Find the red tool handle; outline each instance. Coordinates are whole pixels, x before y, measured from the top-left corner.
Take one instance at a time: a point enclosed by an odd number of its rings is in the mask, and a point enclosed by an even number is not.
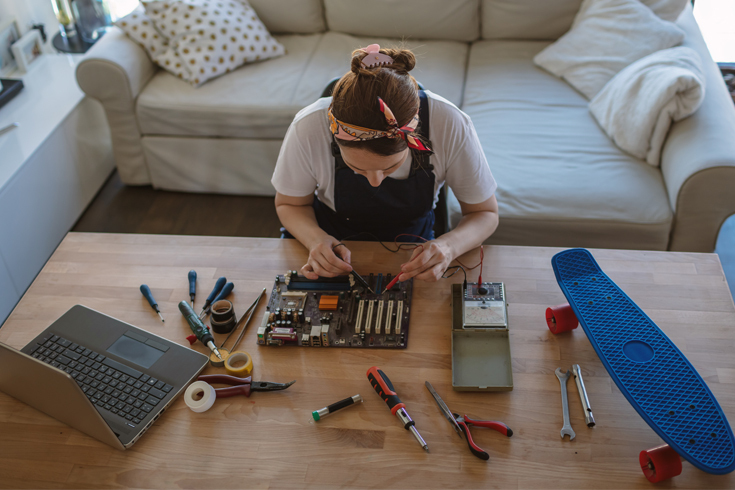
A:
[[[396,276],[395,276],[387,286],[385,289],[387,291],[391,290],[391,289],[399,280],[402,273],[400,273]]]
[[[463,417],[466,423],[480,427],[484,427],[493,429],[510,438],[513,434],[513,431],[505,424],[501,422],[495,421],[483,421],[473,420],[465,415]]]
[[[252,377],[240,378],[233,376],[219,374],[221,375],[202,375],[197,378],[198,381],[204,381],[210,384],[216,384],[214,383],[234,385],[228,388],[219,388],[215,389],[216,397],[221,398],[236,396],[241,394],[249,397],[251,393],[251,381]]]
[[[459,424],[466,437],[468,444],[469,448],[473,455],[485,461],[489,460],[489,454],[481,448],[475,444],[473,440],[469,429],[467,425],[464,421],[458,421]]]
[[[367,372],[367,376],[373,388],[386,403],[390,409],[391,413],[395,415],[398,410],[405,407],[397,395],[389,378],[380,369],[373,365]]]

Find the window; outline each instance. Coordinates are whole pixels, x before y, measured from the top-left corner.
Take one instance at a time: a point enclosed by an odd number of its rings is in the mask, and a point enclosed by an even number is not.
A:
[[[111,18],[113,22],[127,15],[135,9],[140,4],[139,0],[108,0],[110,9]]]
[[[735,0],[696,0],[694,4],[694,15],[701,30],[710,52],[715,62],[725,62],[730,63],[735,62]]]

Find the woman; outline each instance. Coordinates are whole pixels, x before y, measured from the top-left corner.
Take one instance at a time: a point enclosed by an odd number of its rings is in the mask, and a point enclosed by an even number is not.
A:
[[[375,44],[353,52],[350,71],[337,82],[331,98],[321,98],[298,113],[285,136],[272,179],[277,192],[275,202],[278,215],[289,236],[297,238],[309,251],[309,257],[301,272],[308,278],[330,277],[351,272],[351,251],[339,240],[348,239],[393,241],[399,234],[398,241],[429,241],[415,249],[410,260],[402,265],[400,281],[415,278],[430,281],[438,280],[454,259],[479,245],[496,230],[498,219],[495,183],[470,118],[451,103],[439,96],[419,89],[416,81],[409,73],[415,66],[415,57],[411,51],[403,49],[381,49]],[[433,234],[434,208],[440,188],[446,181],[460,202],[463,217],[455,229],[435,239]]]

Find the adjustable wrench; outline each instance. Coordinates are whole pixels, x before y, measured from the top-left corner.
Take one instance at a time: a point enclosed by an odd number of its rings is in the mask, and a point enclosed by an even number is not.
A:
[[[559,380],[561,387],[561,393],[563,412],[564,424],[561,430],[561,437],[563,440],[565,435],[570,435],[570,441],[574,439],[576,435],[570,424],[568,401],[566,385],[571,373],[567,370],[565,374],[559,367],[555,370],[556,375]]]

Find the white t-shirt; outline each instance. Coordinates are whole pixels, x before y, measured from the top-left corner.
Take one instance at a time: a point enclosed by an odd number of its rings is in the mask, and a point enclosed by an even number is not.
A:
[[[459,201],[469,204],[482,203],[495,193],[497,186],[489,167],[470,117],[441,96],[426,91],[429,105],[430,121],[430,139],[434,153],[430,158],[435,176],[435,204],[442,184],[447,183]],[[321,98],[297,113],[286,134],[271,181],[275,189],[281,194],[293,197],[302,197],[312,194],[316,190],[318,198],[334,211],[335,160],[331,153],[332,136],[329,129],[327,113],[332,98]],[[402,180],[409,176],[411,161],[410,153],[399,169],[386,178]]]

